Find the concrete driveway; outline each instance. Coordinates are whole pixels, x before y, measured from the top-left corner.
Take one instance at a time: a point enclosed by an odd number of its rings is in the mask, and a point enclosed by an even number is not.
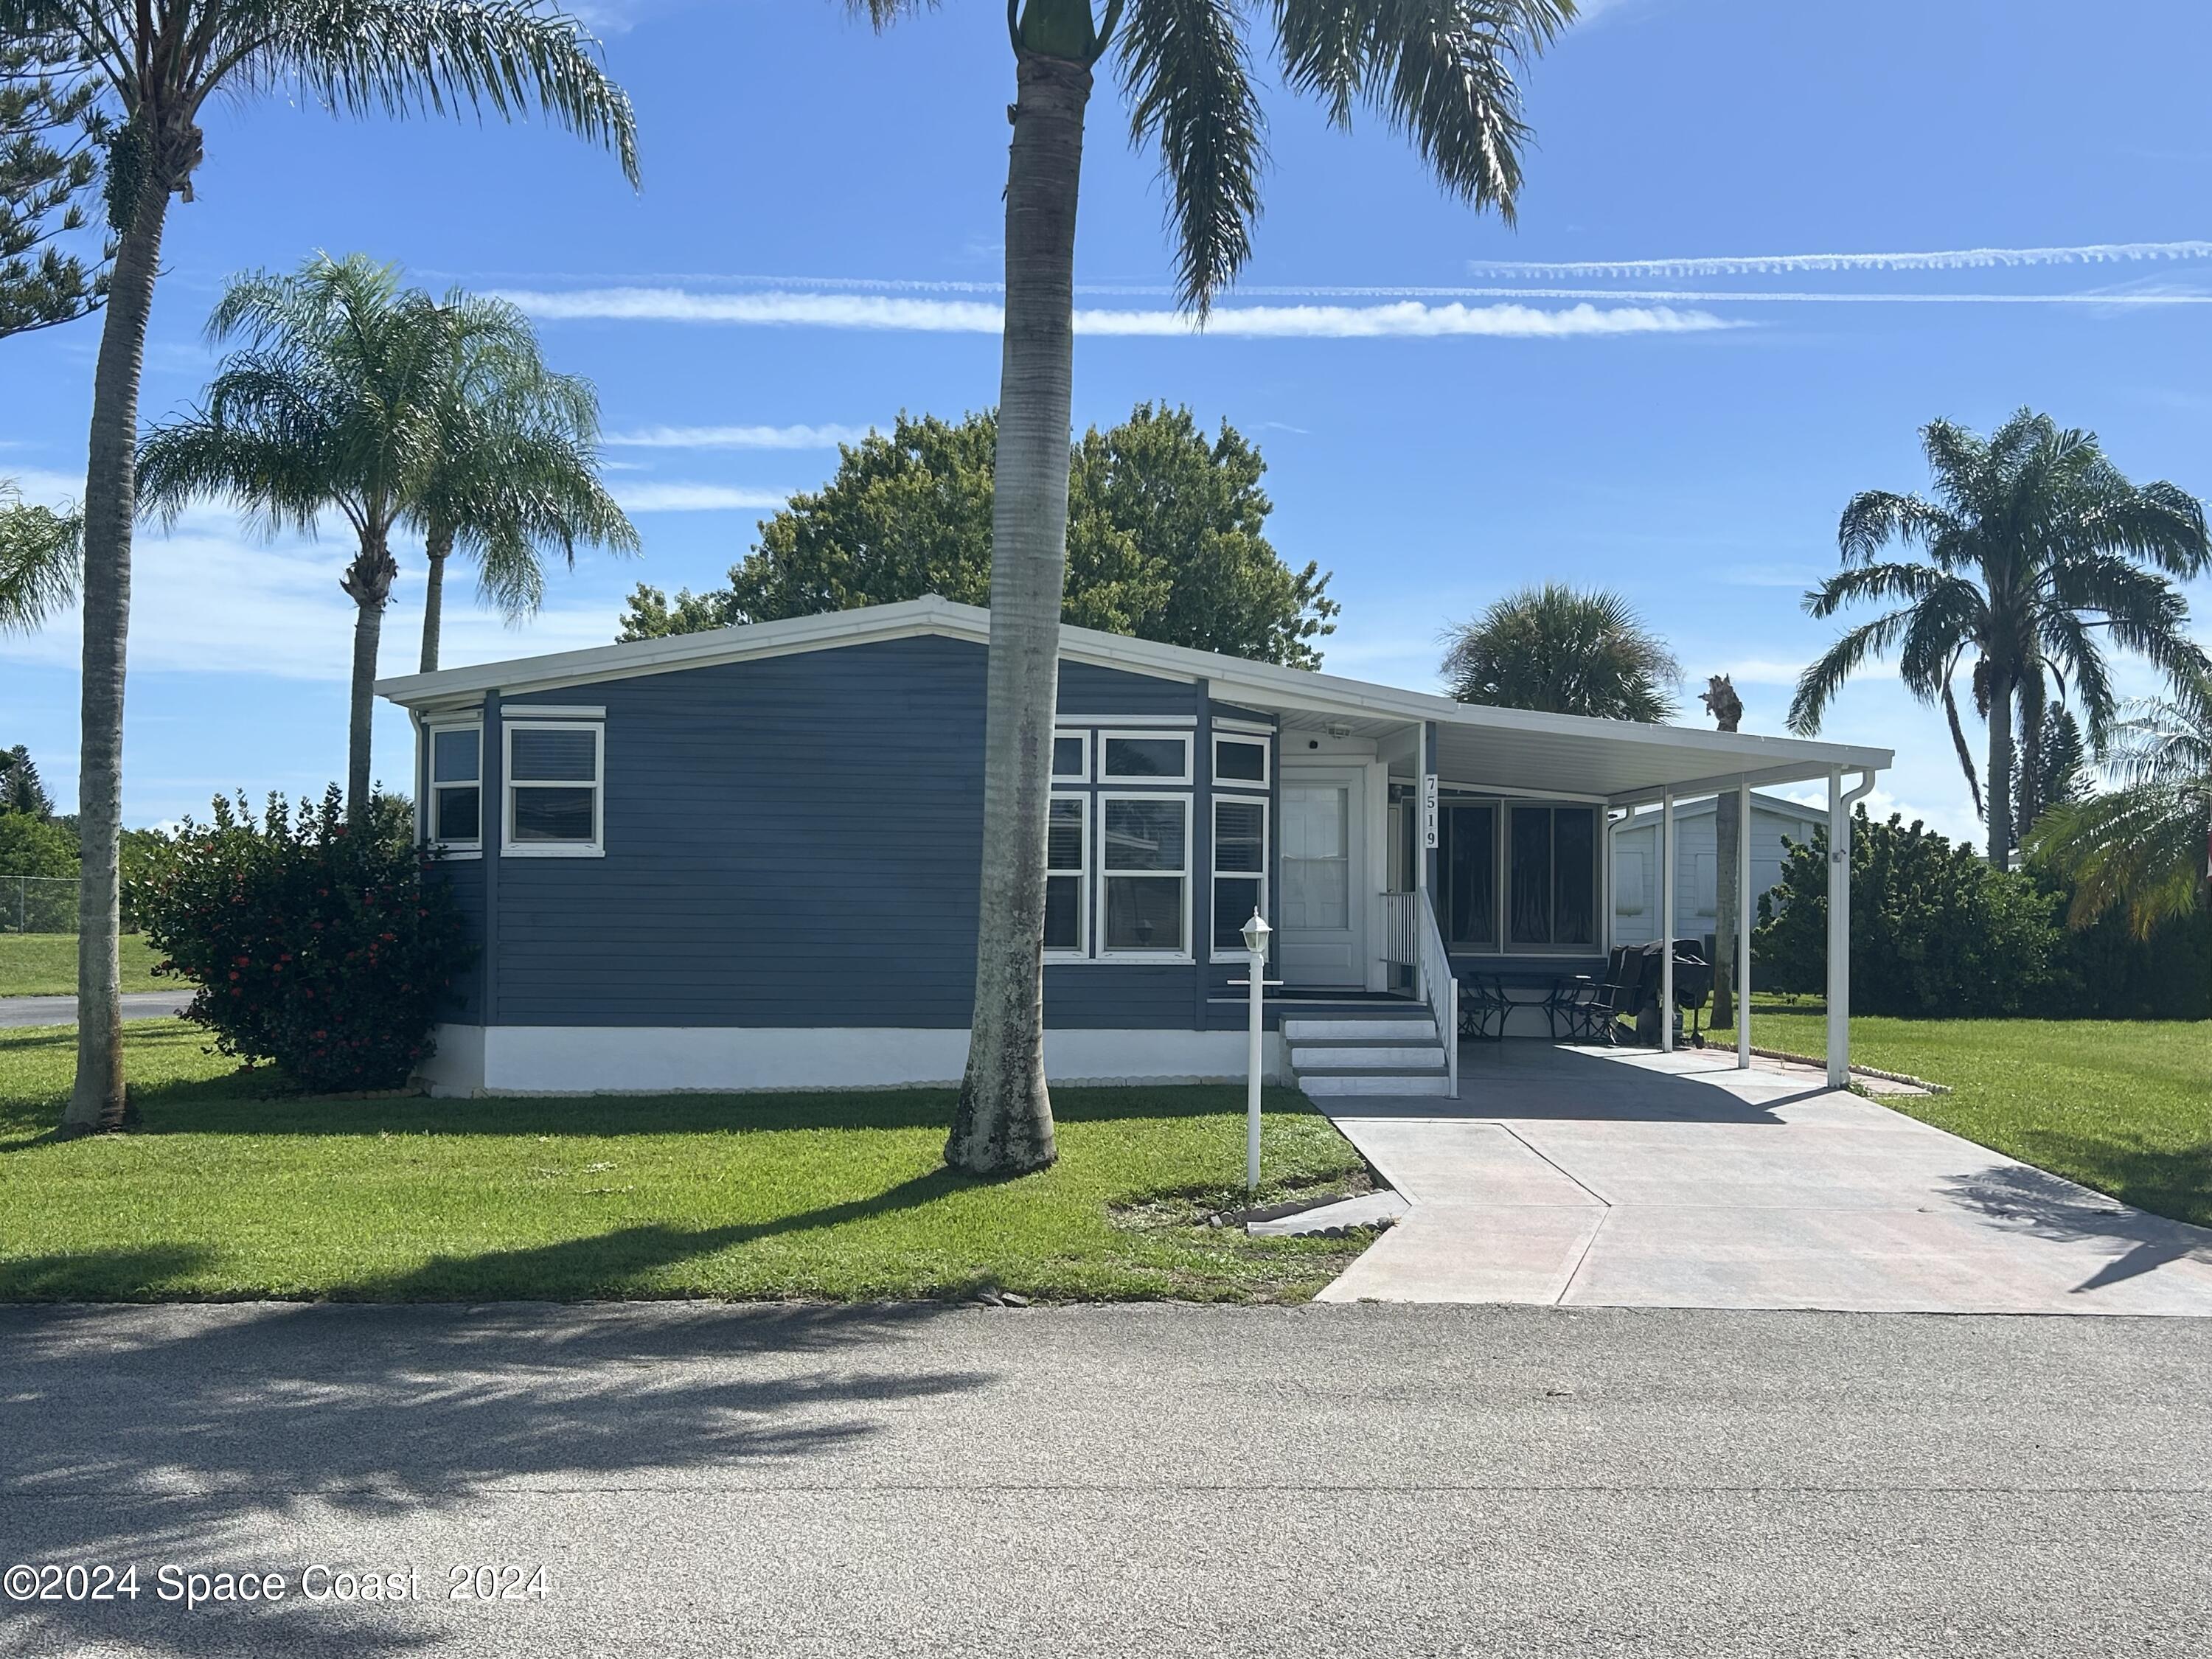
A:
[[[1339,1127],[1414,1207],[1327,1291],[1322,1299],[1954,1313],[2212,1315],[2212,1231],[2150,1215],[1847,1092],[1829,1091],[1817,1073],[1767,1064],[1738,1073],[1732,1054],[1638,1053],[1513,1042],[1466,1046],[1458,1100],[1321,1101]]]

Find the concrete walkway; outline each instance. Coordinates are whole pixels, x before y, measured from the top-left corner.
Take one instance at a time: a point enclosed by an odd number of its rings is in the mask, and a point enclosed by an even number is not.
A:
[[[2212,1315],[2212,1231],[2150,1215],[1846,1092],[1829,1091],[1819,1073],[1768,1061],[1738,1073],[1732,1054],[1635,1053],[1522,1042],[1465,1047],[1458,1100],[1347,1098],[1317,1103],[1413,1208],[1322,1295],[1322,1299],[1953,1313]]]
[[[73,1024],[76,1019],[76,999],[72,995],[52,996],[13,996],[0,998],[0,1028],[8,1028]],[[122,994],[123,1017],[127,1021],[169,1017],[181,1011],[191,1000],[191,993],[164,991],[150,993],[129,993]]]

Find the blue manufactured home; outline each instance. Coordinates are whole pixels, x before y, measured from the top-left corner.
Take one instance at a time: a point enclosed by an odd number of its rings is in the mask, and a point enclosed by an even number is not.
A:
[[[482,947],[425,1073],[434,1089],[457,1093],[859,1087],[955,1082],[964,1063],[976,917],[988,612],[936,599],[406,677],[379,684],[416,723],[418,817]],[[1609,827],[1643,801],[1886,767],[1887,751],[1469,707],[1441,697],[1087,630],[1063,629],[1054,768],[1045,977],[1048,1072],[1058,1081],[1215,1080],[1243,1075],[1245,963],[1237,930],[1257,906],[1273,924],[1291,1043],[1276,1037],[1270,1067],[1319,1091],[1438,1088],[1447,1078],[1453,972],[1498,969],[1524,982],[1596,969],[1611,940]]]

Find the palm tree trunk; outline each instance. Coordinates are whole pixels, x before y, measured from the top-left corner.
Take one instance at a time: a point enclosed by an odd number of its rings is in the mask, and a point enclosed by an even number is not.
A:
[[[1990,692],[1987,796],[1988,858],[1992,867],[2008,871],[2014,837],[2014,688],[2009,678],[2000,671],[1992,673]]]
[[[341,586],[357,605],[350,683],[347,801],[348,824],[357,829],[366,823],[371,786],[374,690],[383,615],[398,569],[381,532],[363,535],[360,553],[349,567]]]
[[[434,672],[439,665],[442,612],[442,590],[447,564],[454,544],[453,532],[442,526],[434,526],[425,541],[428,568],[426,580],[420,672]]]
[[[1042,961],[1050,746],[1056,706],[1058,629],[1064,589],[1073,381],[1073,271],[1085,110],[1093,78],[1083,64],[1027,53],[1019,58],[1006,212],[1006,301],[994,484],[980,905],[971,1037],[966,1070],[945,1157],[951,1167],[979,1174],[1042,1169],[1055,1158],[1053,1122],[1042,1061]]]
[[[80,875],[77,1066],[59,1132],[67,1137],[120,1126],[125,1108],[118,957],[120,794],[138,401],[144,345],[169,198],[167,188],[149,179],[143,186],[114,261],[96,366],[85,495],[79,802]]]

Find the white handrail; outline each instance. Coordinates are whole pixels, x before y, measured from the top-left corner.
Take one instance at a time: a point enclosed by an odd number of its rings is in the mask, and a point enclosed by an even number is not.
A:
[[[1417,985],[1435,1020],[1446,1056],[1450,1096],[1457,1097],[1459,1077],[1457,1000],[1458,988],[1437,916],[1426,890],[1419,895],[1418,941],[1419,958]]]

